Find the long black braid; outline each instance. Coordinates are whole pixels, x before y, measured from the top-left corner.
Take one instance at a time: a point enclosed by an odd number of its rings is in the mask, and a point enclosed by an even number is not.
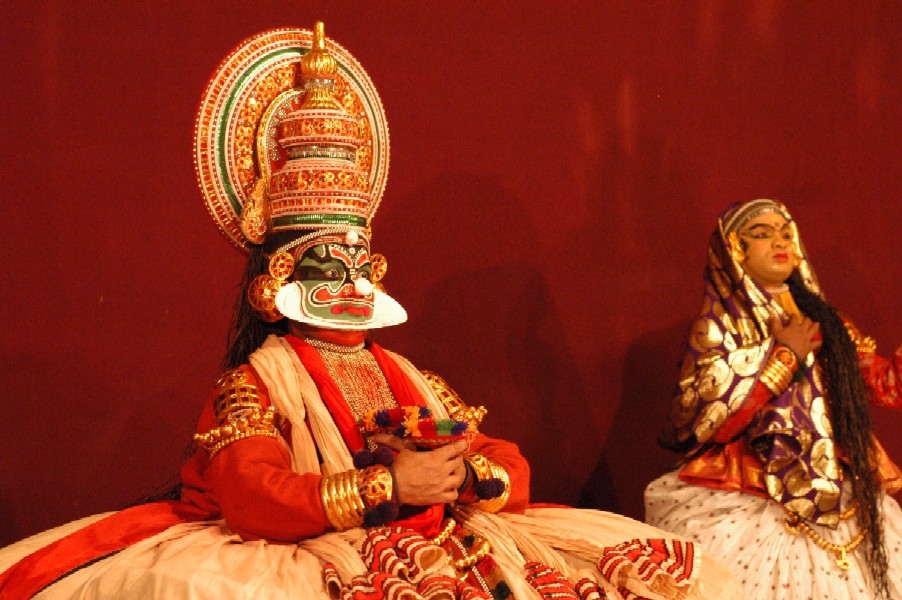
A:
[[[283,244],[297,236],[298,232],[288,232],[274,236],[264,245],[251,245],[248,257],[234,306],[232,319],[227,340],[227,350],[223,360],[223,370],[234,369],[248,362],[250,354],[257,350],[270,334],[285,335],[287,331],[287,324],[285,319],[275,323],[267,323],[259,319],[247,300],[248,290],[252,282],[257,276],[268,272],[268,255]]]
[[[287,333],[286,319],[276,323],[267,323],[259,319],[247,301],[247,293],[251,283],[258,275],[268,272],[268,253],[299,234],[293,233],[276,235],[264,245],[254,245],[250,246],[247,262],[238,290],[238,295],[234,304],[232,320],[227,338],[227,350],[222,363],[223,370],[231,370],[249,362],[249,356],[262,345],[268,335],[273,334],[283,335]],[[157,489],[132,502],[125,504],[122,508],[164,500],[176,500],[180,498],[183,484],[176,476]],[[186,449],[183,457],[186,461],[194,453],[195,447],[193,440]]]
[[[805,286],[797,270],[787,282],[792,296],[801,312],[819,324],[824,342],[816,357],[822,370],[835,441],[846,457],[852,480],[853,494],[858,506],[857,519],[860,529],[869,531],[866,558],[877,597],[890,598],[887,579],[888,561],[884,543],[878,484],[874,477],[874,459],[875,454],[869,405],[867,400],[865,384],[860,369],[856,346],[850,337],[842,320],[833,307]]]

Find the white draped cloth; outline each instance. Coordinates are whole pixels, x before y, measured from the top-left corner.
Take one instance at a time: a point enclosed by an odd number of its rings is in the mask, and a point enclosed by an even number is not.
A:
[[[360,552],[366,530],[358,528],[290,543],[246,541],[228,529],[223,521],[204,521],[179,524],[73,572],[36,595],[42,600],[130,598],[200,600],[330,598],[322,570],[326,563],[332,564],[343,582],[368,571]],[[554,568],[573,583],[588,576],[614,600],[622,597],[617,588],[624,588],[642,597],[663,600],[667,598],[719,600],[741,599],[739,585],[718,560],[697,548],[696,575],[689,583],[676,583],[669,574],[645,582],[629,567],[617,570],[616,587],[603,578],[595,566],[604,549],[634,539],[675,538],[649,525],[612,513],[564,508],[534,508],[522,515],[505,513],[491,514],[465,507],[457,509],[455,516],[470,531],[486,539],[515,599],[533,599],[541,597],[527,581],[525,564],[535,561]],[[300,426],[291,428],[292,469],[302,473],[317,472],[334,473],[353,468],[350,453],[308,373],[285,340],[272,336],[251,358],[251,363],[264,380],[272,402],[281,415]],[[37,535],[0,551],[0,572],[25,555],[103,516],[99,515]],[[390,355],[414,383],[438,418],[448,414],[424,377],[403,356]],[[433,566],[437,574],[455,575],[445,561]],[[320,466],[317,450],[324,460]]]
[[[667,531],[702,544],[708,552],[722,560],[743,585],[746,600],[855,600],[873,598],[863,546],[846,556],[852,566],[846,571],[835,565],[836,555],[816,545],[813,540],[802,532],[794,535],[784,526],[786,515],[780,505],[771,500],[739,492],[714,490],[681,482],[676,470],[653,481],[645,490],[646,522]],[[902,511],[894,499],[885,495],[881,498],[891,594],[893,600],[902,600]],[[853,540],[860,530],[853,518],[841,522],[836,530],[816,525],[811,526],[827,542],[844,545]],[[848,481],[842,498],[851,497]]]

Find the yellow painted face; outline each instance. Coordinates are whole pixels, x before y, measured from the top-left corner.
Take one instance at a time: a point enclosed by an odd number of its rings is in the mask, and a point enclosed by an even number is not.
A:
[[[784,216],[777,212],[768,212],[749,220],[738,233],[745,252],[745,259],[742,263],[743,268],[750,277],[764,287],[770,288],[782,286],[792,273],[795,266],[795,253],[792,241],[793,236],[792,225]]]

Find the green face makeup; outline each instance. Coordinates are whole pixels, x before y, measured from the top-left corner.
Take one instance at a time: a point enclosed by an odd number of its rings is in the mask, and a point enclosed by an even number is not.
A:
[[[353,245],[331,243],[313,246],[306,250],[298,262],[294,277],[299,283],[303,291],[301,307],[303,313],[316,319],[351,324],[364,324],[372,320],[374,304],[374,293],[362,294],[354,286],[358,278],[370,279],[372,270],[367,249],[363,244]]]

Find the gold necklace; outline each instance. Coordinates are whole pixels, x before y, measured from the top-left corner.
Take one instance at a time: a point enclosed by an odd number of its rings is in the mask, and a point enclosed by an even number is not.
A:
[[[868,533],[868,529],[861,530],[852,541],[843,545],[829,542],[812,529],[800,516],[783,506],[784,510],[787,514],[784,524],[788,532],[796,536],[800,531],[810,538],[818,547],[833,553],[838,557],[833,561],[840,569],[847,570],[851,567],[847,555],[855,550],[864,540]],[[847,520],[853,517],[857,511],[857,505],[854,505],[840,514],[840,520]]]

